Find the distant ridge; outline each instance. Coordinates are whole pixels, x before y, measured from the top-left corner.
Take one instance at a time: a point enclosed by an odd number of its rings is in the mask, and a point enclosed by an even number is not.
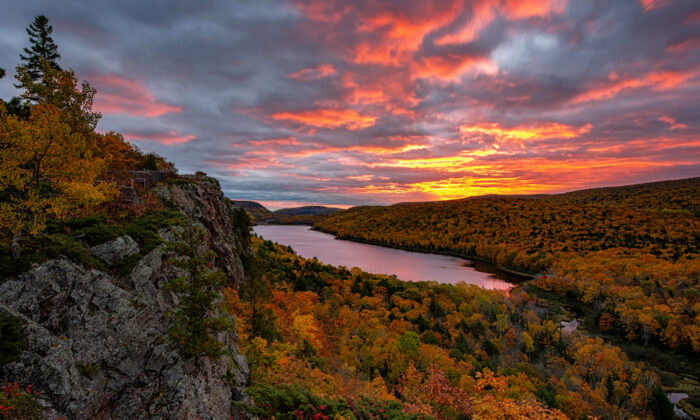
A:
[[[277,215],[288,216],[313,215],[326,215],[335,213],[344,210],[340,208],[321,206],[301,206],[303,207],[289,208],[285,208],[272,212]]]
[[[313,227],[343,239],[349,239],[412,250],[448,253],[465,257],[484,259],[509,270],[533,274],[543,271],[566,256],[609,250],[646,254],[669,261],[695,257],[698,252],[697,234],[700,221],[700,177],[615,187],[597,188],[552,195],[493,195],[441,201],[407,203],[388,206],[359,206],[330,215],[318,221]]]
[[[338,212],[344,210],[341,208],[330,207],[324,206],[304,206],[280,209],[275,211],[271,211],[259,203],[254,201],[244,200],[231,200],[237,205],[247,211],[252,216],[254,224],[311,224],[317,221],[321,218]]]
[[[267,219],[271,216],[272,212],[265,207],[259,203],[253,201],[239,200],[232,200],[234,204],[246,210],[251,217],[253,223],[259,223],[263,220]]]
[[[700,212],[700,177],[687,178],[617,186],[591,188],[555,194],[489,194],[446,200],[439,200],[415,202],[401,202],[389,205],[389,207],[396,206],[413,205],[421,203],[444,203],[495,198],[547,199],[576,204],[614,205],[639,209],[647,208],[668,209],[682,209],[694,213]]]

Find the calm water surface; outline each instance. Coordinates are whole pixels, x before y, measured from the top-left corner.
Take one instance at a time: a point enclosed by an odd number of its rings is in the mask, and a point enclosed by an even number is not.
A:
[[[367,272],[394,275],[405,281],[433,280],[442,283],[454,284],[461,282],[478,285],[488,289],[508,290],[514,285],[498,277],[497,274],[480,271],[467,265],[469,261],[459,258],[441,255],[413,252],[337,239],[333,235],[311,230],[308,226],[270,225],[260,225],[253,228],[254,232],[265,239],[292,247],[296,253],[305,258],[317,258],[323,263],[337,266],[358,267]]]

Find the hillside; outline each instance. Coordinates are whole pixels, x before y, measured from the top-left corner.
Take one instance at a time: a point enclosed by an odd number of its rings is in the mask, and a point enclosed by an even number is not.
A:
[[[694,215],[700,218],[700,177],[686,179],[663,181],[625,186],[589,189],[554,195],[548,197],[557,201],[575,204],[595,204],[627,207],[639,210],[684,211]]]
[[[335,213],[343,209],[330,207],[320,206],[301,206],[303,207],[289,208],[285,208],[274,211],[273,213],[280,216],[290,216],[313,215],[327,215]]]
[[[290,208],[285,208],[274,211],[269,210],[257,202],[249,201],[233,200],[233,203],[247,211],[251,217],[253,224],[299,224],[310,225],[326,216],[336,213],[343,209],[323,206],[305,206]]]
[[[439,202],[411,203],[385,207],[375,206],[356,207],[330,216],[316,223],[315,227],[343,238],[373,242],[402,248],[454,253],[461,256],[483,258],[510,269],[535,273],[550,267],[555,259],[566,254],[614,249],[647,254],[669,261],[697,255],[700,241],[700,218],[694,213],[700,196],[700,177],[692,179],[605,189],[587,190],[558,195],[526,197],[514,196],[505,197],[493,196]]]
[[[250,215],[253,222],[254,223],[265,220],[271,217],[272,212],[262,205],[256,202],[252,201],[236,200],[231,200],[234,204],[244,209]]]
[[[311,225],[327,216],[341,211],[343,209],[323,206],[301,206],[303,207],[289,208],[285,208],[274,211],[271,218],[267,220],[267,224],[294,224]]]
[[[700,354],[700,220],[695,210],[700,192],[699,178],[603,189],[587,190],[552,196],[524,197],[488,197],[440,202],[406,204],[386,207],[358,207],[334,214],[316,223],[314,227],[342,238],[369,242],[401,248],[449,253],[469,258],[481,258],[510,269],[539,274],[529,287],[557,297],[584,312],[589,326],[600,333],[613,335],[632,343],[694,357]]]
[[[620,349],[576,332],[563,332],[559,327],[557,306],[539,305],[535,296],[516,290],[510,296],[466,284],[454,286],[432,282],[402,282],[392,276],[378,275],[324,265],[313,259],[300,258],[287,248],[253,237],[258,262],[265,275],[252,282],[255,293],[228,293],[227,304],[241,321],[240,344],[250,356],[251,382],[248,391],[258,404],[248,410],[261,418],[277,418],[426,419],[562,419],[612,415],[616,418],[663,418],[669,414],[658,376],[628,358]]]

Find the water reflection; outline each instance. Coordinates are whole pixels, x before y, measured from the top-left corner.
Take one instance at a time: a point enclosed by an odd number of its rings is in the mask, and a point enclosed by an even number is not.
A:
[[[254,232],[265,239],[291,247],[301,256],[307,258],[317,257],[323,263],[339,266],[343,265],[349,268],[356,267],[371,273],[393,274],[405,281],[433,280],[442,283],[454,284],[461,282],[478,285],[487,289],[508,290],[514,285],[504,280],[496,273],[479,271],[464,259],[448,256],[406,251],[343,240],[336,240],[333,235],[311,230],[306,226],[261,225],[254,227]]]

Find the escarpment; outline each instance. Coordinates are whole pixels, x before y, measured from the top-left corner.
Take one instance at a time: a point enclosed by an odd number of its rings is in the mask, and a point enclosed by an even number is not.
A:
[[[98,257],[110,260],[108,266],[118,258],[139,258],[127,273],[87,268],[66,258],[52,259],[35,265],[28,271],[0,284],[0,312],[22,321],[23,350],[15,360],[0,366],[0,380],[32,384],[40,393],[40,403],[46,408],[45,415],[53,418],[86,419],[151,418],[172,419],[196,418],[217,419],[237,417],[234,401],[246,401],[244,389],[249,373],[246,358],[238,351],[236,334],[232,331],[219,332],[216,337],[223,345],[225,355],[216,357],[200,356],[186,358],[169,340],[168,330],[172,324],[172,312],[179,306],[178,297],[164,286],[173,279],[182,275],[182,271],[167,262],[173,255],[164,244],[173,240],[181,226],[169,226],[157,231],[163,243],[144,255],[139,254],[133,239],[125,236],[93,248]],[[178,182],[165,183],[156,187],[157,194],[186,216],[187,223],[202,227],[207,241],[202,246],[217,253],[215,267],[226,274],[228,285],[238,287],[245,282],[244,262],[251,254],[248,236],[234,226],[235,206],[224,197],[216,180],[204,177],[181,177]]]

